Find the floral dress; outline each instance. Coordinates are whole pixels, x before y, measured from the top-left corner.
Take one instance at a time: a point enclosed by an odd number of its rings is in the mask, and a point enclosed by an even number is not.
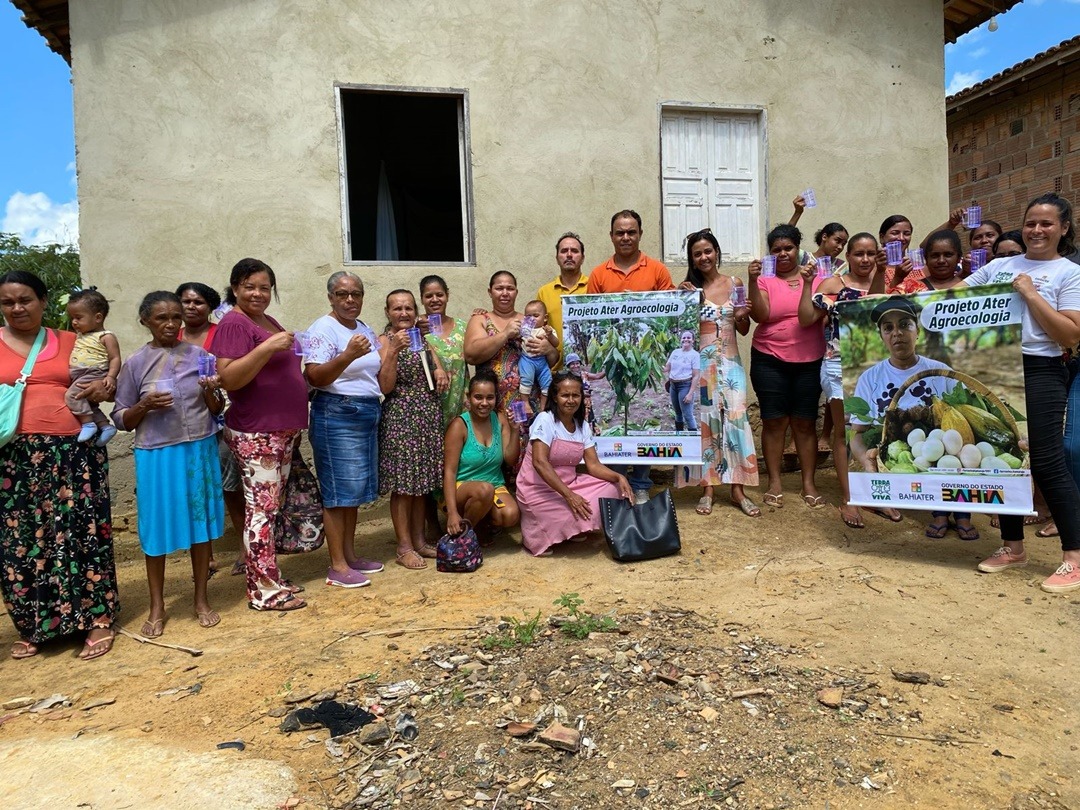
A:
[[[700,320],[701,326],[701,399],[699,411],[703,464],[699,467],[676,467],[677,486],[695,485],[710,486],[725,484],[758,485],[758,469],[753,431],[747,416],[747,398],[748,378],[740,358],[734,321],[734,307],[730,300],[720,306],[706,299],[701,308]]]
[[[522,353],[519,337],[514,336],[490,359],[476,366],[477,370],[488,369],[493,372],[498,380],[498,405],[504,412],[518,395],[520,382],[519,363]],[[512,469],[507,470],[507,478],[509,483],[515,479],[524,459],[528,436],[528,423],[517,424],[519,435],[519,449],[518,460]],[[486,334],[492,336],[499,334],[501,330],[494,324],[489,315],[484,315],[484,326]],[[539,392],[534,390],[533,397],[529,399],[535,413],[537,408]]]
[[[427,342],[437,356],[444,370],[449,375],[449,386],[447,391],[441,395],[442,427],[444,434],[452,420],[465,410],[465,393],[468,382],[468,368],[463,356],[463,347],[466,324],[465,320],[459,317],[454,320],[455,325],[448,335],[442,336],[429,333],[426,337]]]
[[[422,353],[406,349],[397,356],[398,370],[394,389],[386,395],[379,427],[379,494],[425,495],[441,488],[443,469],[443,447],[442,416],[438,393],[429,389],[421,358]]]

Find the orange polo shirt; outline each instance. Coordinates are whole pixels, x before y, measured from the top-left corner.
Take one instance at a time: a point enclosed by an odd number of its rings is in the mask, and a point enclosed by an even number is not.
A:
[[[666,291],[676,289],[668,269],[663,263],[641,253],[638,264],[625,273],[619,269],[614,262],[614,257],[609,258],[606,262],[595,267],[590,273],[587,289],[588,294],[626,292]]]

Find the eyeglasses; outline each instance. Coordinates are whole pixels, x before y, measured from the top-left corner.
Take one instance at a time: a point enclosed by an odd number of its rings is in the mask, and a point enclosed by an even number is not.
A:
[[[332,294],[338,301],[343,301],[350,299],[358,301],[362,301],[364,297],[364,293],[361,291],[336,291]]]
[[[706,235],[712,235],[711,228],[706,228],[693,232],[687,235],[683,241],[683,247],[689,244],[692,245]]]

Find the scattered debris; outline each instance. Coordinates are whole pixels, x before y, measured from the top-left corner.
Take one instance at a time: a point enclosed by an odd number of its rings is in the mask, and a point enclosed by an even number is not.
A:
[[[842,687],[827,687],[817,691],[816,698],[819,703],[829,708],[840,708],[843,702],[844,691]]]
[[[228,749],[232,749],[240,751],[244,751],[246,746],[244,742],[240,739],[236,740],[218,743],[216,748],[220,750]]]
[[[911,672],[900,672],[895,670],[891,670],[892,675],[895,680],[906,683],[925,685],[930,683],[931,678],[928,673],[915,671]]]
[[[333,738],[354,732],[376,720],[375,715],[354,704],[345,704],[335,701],[323,701],[310,708],[306,707],[289,712],[280,725],[280,730],[286,733],[296,732],[304,728],[326,727]]]

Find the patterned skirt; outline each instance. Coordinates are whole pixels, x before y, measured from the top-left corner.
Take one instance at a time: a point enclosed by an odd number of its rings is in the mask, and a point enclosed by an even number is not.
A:
[[[107,451],[78,441],[75,436],[20,434],[0,450],[0,566],[0,594],[21,638],[35,643],[111,625],[119,609],[112,539]]]

